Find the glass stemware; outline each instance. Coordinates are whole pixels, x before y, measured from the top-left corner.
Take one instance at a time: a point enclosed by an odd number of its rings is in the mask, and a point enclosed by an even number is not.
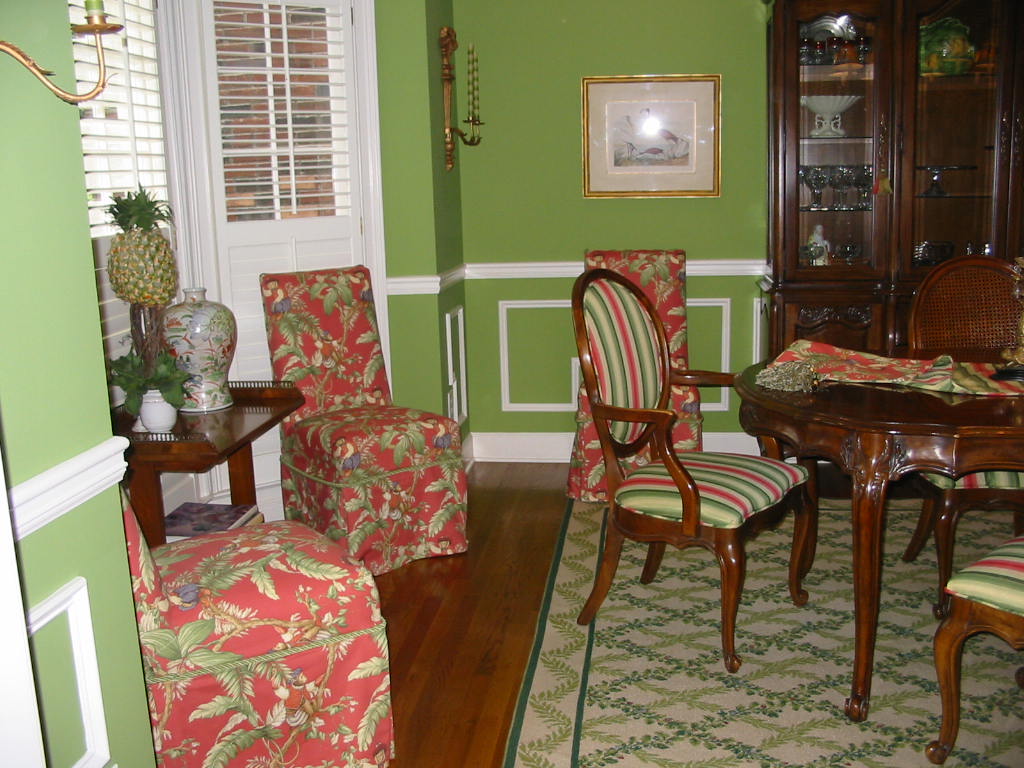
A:
[[[807,166],[804,175],[804,182],[811,191],[811,203],[810,207],[813,211],[822,209],[822,194],[824,189],[829,183],[830,174],[825,166]]]
[[[871,165],[856,166],[853,183],[858,192],[858,197],[857,208],[860,210],[871,210],[871,202],[870,195],[873,184],[873,170]]]
[[[849,210],[851,209],[846,200],[846,192],[853,186],[855,177],[855,170],[854,166],[844,165],[838,165],[831,168],[830,183],[834,191],[833,202],[833,207],[837,210]]]

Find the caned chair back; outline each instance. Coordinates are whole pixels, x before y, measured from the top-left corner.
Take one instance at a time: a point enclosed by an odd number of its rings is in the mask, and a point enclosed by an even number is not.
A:
[[[668,353],[664,329],[649,299],[631,282],[615,272],[599,269],[587,271],[578,279],[573,298],[573,310],[578,349],[588,395],[592,405],[596,403],[623,408],[638,409],[665,408],[668,400]],[[612,438],[621,443],[630,443],[640,437],[645,425],[622,421],[610,421],[607,426]]]
[[[966,256],[952,259],[934,268],[920,284],[912,305],[909,320],[908,339],[912,355],[923,357],[946,353],[958,358],[988,357],[997,358],[999,350],[1016,346],[1021,305],[1014,295],[1015,273],[1011,264],[997,258],[981,256]]]
[[[286,419],[283,425],[285,431],[301,419],[337,408],[370,405],[391,405],[391,398],[377,326],[369,270],[362,266],[355,267],[260,275],[260,281],[272,367],[275,378],[294,382],[305,397],[305,404]]]

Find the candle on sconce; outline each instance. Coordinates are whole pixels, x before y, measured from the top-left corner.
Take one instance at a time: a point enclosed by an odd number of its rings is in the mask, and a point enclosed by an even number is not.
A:
[[[85,0],[85,12],[87,16],[91,16],[104,14],[104,9],[103,0]]]
[[[470,122],[479,120],[479,75],[478,60],[474,44],[470,44],[468,48],[468,78],[467,87],[468,89],[469,113],[468,117]]]

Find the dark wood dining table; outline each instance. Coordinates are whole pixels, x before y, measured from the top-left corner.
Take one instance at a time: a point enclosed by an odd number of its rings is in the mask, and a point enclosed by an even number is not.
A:
[[[886,497],[889,483],[912,472],[926,470],[954,477],[986,469],[1024,470],[1024,397],[948,394],[888,385],[825,383],[812,392],[789,392],[764,388],[754,381],[763,364],[747,368],[736,380],[736,389],[742,400],[739,417],[743,429],[752,436],[780,442],[785,456],[832,461],[852,478],[853,579],[854,583],[855,647],[851,693],[844,706],[849,719],[862,722],[868,715],[874,653],[879,614]]]

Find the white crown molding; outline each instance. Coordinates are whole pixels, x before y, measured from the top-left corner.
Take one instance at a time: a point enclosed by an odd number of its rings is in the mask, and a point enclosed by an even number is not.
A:
[[[127,465],[123,453],[130,443],[124,437],[112,437],[102,443],[47,470],[11,488],[9,494],[10,504],[16,539],[20,540],[119,482],[123,476]]]
[[[583,270],[583,260],[555,262],[468,263],[439,275],[413,276],[387,278],[387,290],[389,295],[434,295],[454,284],[466,280],[576,278]],[[768,266],[763,260],[754,259],[687,260],[686,271],[688,277],[726,277],[749,276],[763,277],[769,273]]]

